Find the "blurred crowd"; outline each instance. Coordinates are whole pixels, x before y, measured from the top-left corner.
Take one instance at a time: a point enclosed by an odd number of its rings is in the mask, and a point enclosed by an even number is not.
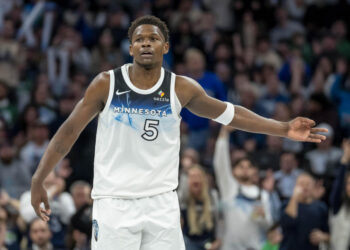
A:
[[[67,157],[61,161],[45,182],[53,214],[48,224],[37,218],[30,204],[30,188],[31,178],[52,136],[72,111],[92,79],[99,73],[131,62],[127,32],[130,22],[141,15],[154,14],[166,22],[170,30],[170,52],[164,56],[164,66],[177,74],[192,77],[202,85],[208,95],[243,106],[261,115],[286,122],[297,116],[306,116],[314,120],[321,127],[328,128],[327,140],[316,145],[291,141],[286,139],[243,132],[220,126],[209,120],[197,117],[186,110],[182,110],[181,139],[182,145],[178,192],[181,210],[181,219],[186,249],[234,250],[317,249],[350,250],[350,141],[345,139],[350,137],[350,36],[347,31],[350,24],[350,1],[346,0],[91,0],[52,1],[34,0],[0,0],[0,249],[73,249],[77,250],[90,249],[92,201],[90,197],[93,167],[96,121],[92,121],[83,132]]]

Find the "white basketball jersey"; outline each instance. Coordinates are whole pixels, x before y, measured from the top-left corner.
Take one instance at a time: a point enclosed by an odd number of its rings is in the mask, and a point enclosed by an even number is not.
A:
[[[92,195],[93,199],[106,197],[129,198],[137,198],[155,195],[176,189],[178,184],[178,175],[180,140],[180,114],[181,106],[175,94],[175,79],[176,75],[162,68],[159,80],[152,88],[145,90],[139,89],[131,83],[128,73],[129,64],[110,71],[110,86],[108,99],[103,111],[99,114],[96,139],[94,169],[94,177]]]

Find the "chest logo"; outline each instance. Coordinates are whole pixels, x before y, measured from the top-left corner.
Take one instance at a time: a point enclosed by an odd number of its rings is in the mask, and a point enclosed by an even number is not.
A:
[[[127,93],[131,91],[131,90],[119,92],[119,88],[116,92],[116,95],[122,95]]]
[[[164,97],[165,94],[161,89],[158,93],[158,94],[160,97]]]
[[[154,97],[153,98],[154,101],[168,102],[170,101],[169,98],[165,97],[165,91],[164,93],[161,89],[157,94],[159,95]]]

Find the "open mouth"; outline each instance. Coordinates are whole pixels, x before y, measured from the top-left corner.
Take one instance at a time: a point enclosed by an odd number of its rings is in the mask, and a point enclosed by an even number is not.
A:
[[[141,55],[142,56],[146,57],[153,56],[153,53],[148,51],[144,51],[146,52],[142,52]]]

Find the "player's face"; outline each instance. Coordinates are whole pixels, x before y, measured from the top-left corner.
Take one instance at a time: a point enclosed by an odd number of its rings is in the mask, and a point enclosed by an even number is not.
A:
[[[145,68],[153,68],[162,64],[163,56],[164,54],[168,53],[169,47],[169,43],[165,42],[165,38],[160,30],[157,26],[148,24],[144,24],[137,27],[134,32],[132,36],[132,42],[130,46],[129,51],[130,55],[134,58],[134,62]]]

